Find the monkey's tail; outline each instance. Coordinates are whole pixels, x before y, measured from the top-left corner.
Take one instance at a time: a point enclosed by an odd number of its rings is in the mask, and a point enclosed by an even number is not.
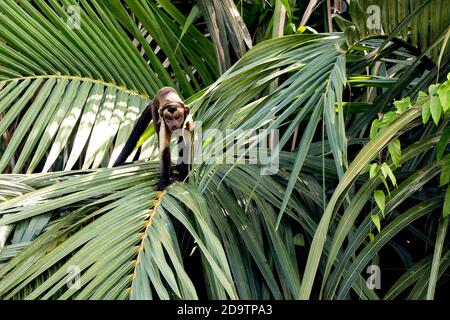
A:
[[[152,115],[151,104],[146,107],[139,118],[130,135],[126,143],[118,157],[114,163],[113,167],[119,166],[125,163],[127,158],[133,151],[137,143],[142,135],[145,131],[149,124],[152,119]]]

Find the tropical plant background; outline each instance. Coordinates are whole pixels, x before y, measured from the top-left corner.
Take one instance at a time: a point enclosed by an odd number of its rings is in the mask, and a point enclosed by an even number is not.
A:
[[[441,299],[448,297],[450,254],[448,227],[450,208],[450,159],[448,155],[450,91],[449,71],[450,0],[306,0],[118,0],[33,0],[29,1],[1,0],[0,5],[0,229],[0,298],[5,299],[341,299],[364,300],[395,299]],[[156,91],[163,86],[175,87],[190,106],[196,120],[201,121],[205,143],[198,152],[205,160],[192,166],[188,181],[174,183],[162,193],[151,188],[159,177],[154,134],[150,129],[139,150],[130,157],[130,164],[117,168],[111,168],[135,122]],[[237,143],[248,143],[248,152],[279,153],[279,170],[273,175],[261,175],[261,166],[242,161],[233,165],[207,162],[211,158],[222,159],[217,150]],[[253,141],[208,136],[207,129],[224,129],[262,130]],[[279,144],[261,147],[271,129],[279,129]]]

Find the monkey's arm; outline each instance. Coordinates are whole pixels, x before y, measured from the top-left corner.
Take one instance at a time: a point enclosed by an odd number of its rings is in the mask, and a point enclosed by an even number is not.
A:
[[[171,159],[170,148],[171,132],[167,128],[166,124],[161,124],[158,139],[159,146],[160,168],[160,177],[159,181],[157,185],[157,190],[161,191],[165,189],[170,182],[171,168]]]
[[[152,119],[152,104],[150,103],[144,110],[139,118],[130,135],[126,143],[118,157],[115,162],[113,166],[114,167],[121,165],[125,163],[128,157],[132,152],[140,138],[145,131],[149,124]]]
[[[177,146],[178,148],[178,161],[176,166],[178,173],[178,180],[183,181],[188,175],[189,169],[189,165],[191,161],[191,155],[192,147],[191,136],[194,129],[194,124],[191,113],[189,114],[186,119],[182,133],[179,137]]]

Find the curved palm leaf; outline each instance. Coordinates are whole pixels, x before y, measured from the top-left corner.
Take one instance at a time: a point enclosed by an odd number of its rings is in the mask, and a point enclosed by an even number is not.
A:
[[[319,271],[325,270],[321,283],[324,297],[379,299],[378,294],[367,288],[360,269],[402,228],[428,242],[435,237],[423,234],[411,221],[429,211],[418,208],[416,198],[428,205],[427,197],[414,192],[420,185],[428,190],[434,176],[446,170],[445,160],[434,161],[434,148],[447,124],[420,127],[421,108],[411,108],[370,142],[365,134],[377,113],[389,109],[394,98],[416,95],[449,68],[448,59],[435,66],[428,58],[429,52],[443,40],[441,28],[428,49],[419,54],[386,39],[368,39],[344,51],[344,34],[299,34],[268,40],[253,47],[218,78],[220,71],[212,43],[193,25],[195,10],[186,18],[169,0],[79,1],[81,29],[71,28],[67,22],[73,16],[66,8],[79,3],[74,0],[20,1],[4,0],[0,5],[0,60],[0,131],[8,144],[1,151],[0,169],[12,173],[0,177],[0,233],[11,238],[0,252],[0,296],[4,298],[77,299],[196,299],[203,296],[215,299],[309,299]],[[162,85],[178,86],[202,127],[195,130],[203,140],[196,153],[201,159],[192,166],[189,182],[172,184],[164,193],[155,193],[150,186],[158,177],[157,162],[138,163],[118,168],[108,168],[121,149],[140,111],[149,103],[148,98]],[[392,215],[395,219],[369,244],[365,239],[373,227],[370,216],[355,224],[360,213],[371,208],[370,195],[380,182],[379,176],[369,180],[359,172],[376,156],[382,157],[385,146],[400,135],[410,146],[401,153],[404,166],[395,171],[400,186],[390,193],[385,208],[387,224]],[[385,298],[395,297],[414,283],[410,298],[425,298],[448,266],[448,254],[439,255],[445,241],[442,227],[434,260],[423,263],[430,272],[418,278],[407,273]],[[264,164],[220,164],[229,155],[238,161],[265,151],[271,160],[279,156],[272,175],[261,175]],[[296,152],[277,152],[287,144],[299,126],[305,128]],[[230,21],[233,31],[243,27],[228,17],[234,5],[214,4],[222,15],[221,26]],[[154,131],[149,131],[139,159],[153,156]],[[264,145],[272,128],[281,130],[280,142],[270,150]],[[299,237],[310,250],[304,273],[300,267]],[[241,57],[245,35],[239,35],[231,44]],[[347,82],[357,94],[350,104],[344,102]],[[237,157],[230,149],[246,143],[247,152]],[[245,129],[261,130],[255,138],[246,137]],[[400,204],[409,210],[404,215],[393,212]],[[411,14],[392,34],[416,18]],[[236,142],[225,129],[240,131]],[[213,138],[210,129],[217,129],[222,134]],[[274,91],[271,85],[275,79],[280,84]],[[360,77],[368,67],[370,76]],[[440,199],[431,203],[433,208],[440,204]],[[222,33],[212,38],[216,44]],[[440,156],[445,148],[440,140]],[[221,47],[229,45],[221,38]],[[368,95],[360,93],[368,87]]]
[[[212,45],[194,26],[190,26],[180,43],[180,47],[175,55],[176,40],[181,31],[182,23],[179,18],[174,21],[168,14],[148,2],[126,1],[127,8],[119,2],[104,1],[78,2],[70,0],[45,2],[37,1],[16,2],[7,0],[1,3],[0,59],[3,63],[0,72],[0,81],[5,84],[1,91],[0,112],[6,113],[0,122],[0,132],[14,131],[11,142],[0,160],[0,168],[3,172],[9,164],[14,172],[56,169],[95,168],[113,162],[108,153],[116,137],[112,155],[117,157],[137,116],[148,102],[147,97],[151,96],[163,85],[173,86],[169,71],[174,71],[182,92],[189,96],[197,89],[212,82],[217,76],[216,64]],[[139,29],[128,10],[140,18],[146,30],[162,49],[162,54],[158,57]],[[69,23],[73,17],[67,8],[76,7],[79,17],[79,28]],[[133,40],[143,47],[150,64],[144,59]],[[24,115],[17,128],[13,123]],[[168,65],[160,62],[168,57]],[[48,151],[45,163],[40,163]],[[163,29],[167,30],[162,38]],[[34,152],[32,159],[27,159]]]

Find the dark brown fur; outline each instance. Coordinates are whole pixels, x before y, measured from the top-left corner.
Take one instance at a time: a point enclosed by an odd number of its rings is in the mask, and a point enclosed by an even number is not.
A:
[[[170,182],[171,174],[170,149],[170,140],[174,131],[181,129],[191,132],[192,128],[192,121],[189,116],[189,109],[183,102],[174,89],[170,87],[164,87],[158,91],[151,103],[145,109],[134,127],[126,144],[114,164],[116,166],[123,164],[134,149],[138,141],[152,119],[157,133],[160,162],[160,179],[156,187],[158,191],[165,189]],[[183,162],[177,166],[180,175],[183,180],[186,177],[188,172],[187,163]],[[179,147],[181,147],[181,151],[185,150],[186,137],[180,136],[179,143]],[[188,156],[180,153],[180,156]]]

